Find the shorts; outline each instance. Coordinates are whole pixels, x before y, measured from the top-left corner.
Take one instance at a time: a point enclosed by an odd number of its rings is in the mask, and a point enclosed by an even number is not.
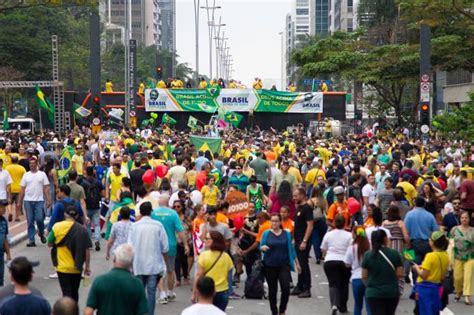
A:
[[[17,202],[19,194],[20,193],[11,193],[11,200],[12,204]]]
[[[171,272],[170,273],[175,271],[175,256],[167,256],[167,259],[165,259],[166,268],[167,272]]]
[[[0,206],[3,206],[4,207],[8,205],[8,200],[4,199],[0,199]]]

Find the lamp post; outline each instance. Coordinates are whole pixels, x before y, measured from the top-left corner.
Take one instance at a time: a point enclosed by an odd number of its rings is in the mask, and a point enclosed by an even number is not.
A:
[[[286,83],[284,79],[284,36],[284,32],[279,32],[279,34],[281,38],[281,91],[284,91],[285,89],[285,83]]]
[[[215,10],[221,8],[220,6],[216,6],[215,3],[217,1],[213,0],[212,6],[209,6],[209,0],[206,0],[206,6],[202,6],[199,8],[204,9],[206,9],[208,21],[209,33],[209,69],[210,79],[212,80],[213,75],[212,74],[212,41],[214,29],[214,20],[215,22],[214,16]]]
[[[222,17],[219,17],[219,23],[217,24],[215,24],[212,26],[217,28],[216,35],[217,36],[213,38],[216,40],[216,77],[219,77],[219,56],[220,38],[220,30],[222,26],[226,26],[226,24],[222,24],[221,21]]]
[[[196,68],[195,77],[197,83],[199,80],[199,16],[200,4],[200,0],[194,0],[194,6],[195,26],[195,58]]]

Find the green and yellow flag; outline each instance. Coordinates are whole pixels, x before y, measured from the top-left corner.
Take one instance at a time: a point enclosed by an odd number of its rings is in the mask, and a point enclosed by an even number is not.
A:
[[[54,117],[55,109],[54,104],[52,104],[50,100],[47,98],[39,87],[40,86],[35,87],[37,99],[39,107],[44,109],[47,112],[48,118],[51,122],[54,122]]]
[[[416,257],[415,252],[413,249],[409,250],[410,249],[404,249],[402,253],[403,256],[406,260],[410,261],[414,261]]]
[[[9,123],[7,110],[4,110],[3,125],[3,130],[5,131],[9,129],[10,128]]]
[[[219,138],[203,137],[190,135],[190,142],[195,146],[195,150],[198,152],[200,151],[204,152],[208,151],[212,153],[216,153],[219,152],[221,146],[222,140],[223,139]]]
[[[196,128],[196,127],[198,123],[198,119],[191,115],[190,115],[188,119],[187,126],[192,129]]]
[[[60,168],[57,172],[59,179],[63,178],[68,174],[72,167],[72,156],[70,152],[66,147],[62,152],[59,164]]]
[[[162,116],[162,123],[165,124],[175,125],[178,122],[166,113]]]
[[[235,128],[237,128],[241,121],[243,117],[242,115],[235,112],[227,112],[224,116],[224,117],[225,122],[232,124]]]

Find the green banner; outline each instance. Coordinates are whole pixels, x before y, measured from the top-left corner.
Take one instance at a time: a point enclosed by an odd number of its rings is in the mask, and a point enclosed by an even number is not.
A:
[[[169,89],[168,92],[171,99],[177,107],[180,107],[182,111],[195,111],[199,112],[203,111],[211,113],[215,112],[217,109],[217,105],[215,101],[215,97],[210,94],[208,90],[190,89],[187,90],[183,89]]]
[[[311,92],[305,93],[293,93],[281,91],[263,90],[256,90],[258,102],[254,110],[256,112],[266,112],[295,113],[322,113],[323,95],[322,93],[315,93]]]

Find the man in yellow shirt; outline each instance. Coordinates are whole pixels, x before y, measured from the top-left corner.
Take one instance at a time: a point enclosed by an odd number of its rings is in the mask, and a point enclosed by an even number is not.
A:
[[[112,92],[113,92],[113,84],[111,80],[109,79],[107,79],[105,85],[105,89],[107,93]]]
[[[205,79],[203,78],[201,78],[199,84],[199,89],[206,89],[208,85]]]
[[[145,87],[145,85],[143,81],[142,80],[139,84],[138,89],[138,94],[143,95],[144,95]]]
[[[405,198],[406,198],[410,205],[410,207],[413,207],[413,202],[414,200],[417,196],[417,192],[415,187],[409,182],[411,178],[410,175],[406,174],[402,176],[402,181],[397,184],[396,187],[401,187],[403,190],[405,194]]]
[[[13,214],[13,209],[16,209],[16,205],[17,199],[21,189],[20,185],[22,177],[26,173],[26,169],[22,166],[18,164],[18,156],[12,156],[12,163],[5,168],[5,169],[10,175],[12,179],[11,188],[11,204],[7,208],[8,216],[8,220],[12,222]],[[15,221],[20,221],[20,215],[21,215],[19,211],[17,211],[15,217]],[[15,202],[15,207],[13,206]]]
[[[121,188],[122,184],[122,178],[127,177],[125,174],[121,173],[121,164],[119,163],[114,163],[113,165],[111,174],[109,174],[107,181],[106,179],[106,184],[105,197],[110,200],[109,205],[109,211],[110,211],[114,208],[114,204],[118,202],[117,193]]]
[[[165,81],[163,81],[162,79],[158,81],[156,87],[156,88],[161,89],[166,89],[166,85]]]
[[[259,90],[263,88],[263,84],[262,80],[257,77],[256,77],[254,81],[252,87],[253,85],[253,89]]]
[[[229,83],[228,88],[235,89],[237,88],[237,84],[236,84],[235,80],[231,79]]]
[[[325,182],[326,180],[326,176],[324,171],[321,166],[321,162],[318,161],[314,167],[306,174],[305,181],[308,184],[317,185],[318,181],[318,177],[319,179],[321,177]]]
[[[288,86],[288,91],[293,93],[296,92],[296,87],[293,83],[289,83],[291,84]]]

